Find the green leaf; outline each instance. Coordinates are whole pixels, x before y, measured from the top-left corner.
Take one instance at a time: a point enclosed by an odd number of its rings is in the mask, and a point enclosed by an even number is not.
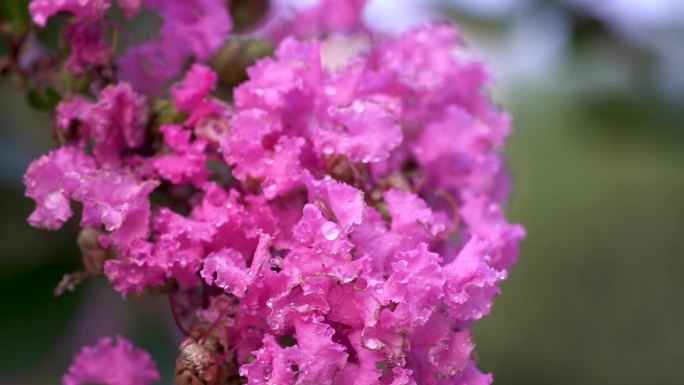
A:
[[[61,99],[61,97],[58,92],[51,88],[49,88],[41,92],[37,90],[29,90],[27,94],[27,100],[30,106],[36,109],[41,110],[50,110],[54,109]]]
[[[3,36],[0,36],[0,57],[8,54],[8,52],[9,54],[11,49],[10,45],[6,39],[5,40]]]
[[[238,32],[245,32],[259,23],[267,14],[270,7],[268,0],[234,0],[229,3],[229,13],[232,17],[234,30]]]
[[[60,13],[49,18],[45,27],[36,30],[36,36],[39,42],[44,46],[56,52],[70,48],[63,39],[63,34],[61,33],[68,24],[70,15],[64,13]]]
[[[31,0],[0,0],[0,13],[2,13],[2,16],[14,26],[16,25],[25,27],[30,24],[30,19],[28,9],[28,5]]]

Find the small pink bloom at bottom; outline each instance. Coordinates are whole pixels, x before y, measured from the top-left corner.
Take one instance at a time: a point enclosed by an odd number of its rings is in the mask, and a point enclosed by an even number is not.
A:
[[[63,380],[63,385],[79,385],[89,383],[97,383],[107,385],[147,385],[161,379],[154,362],[148,353],[134,346],[124,338],[117,336],[115,340],[110,337],[101,338],[95,346],[84,347],[74,360]]]

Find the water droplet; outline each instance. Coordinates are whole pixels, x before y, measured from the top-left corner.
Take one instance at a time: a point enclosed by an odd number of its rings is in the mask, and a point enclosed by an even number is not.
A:
[[[123,221],[123,216],[118,211],[114,210],[107,210],[102,213],[101,218],[102,223],[104,224],[107,231],[112,231],[120,227]]]
[[[54,210],[58,208],[60,204],[64,202],[65,200],[64,196],[58,191],[54,191],[52,192],[46,196],[45,201],[45,207],[49,210]]]
[[[321,230],[324,236],[327,240],[332,241],[338,238],[340,231],[336,223],[329,221],[327,221],[322,225]]]
[[[373,350],[378,348],[380,344],[380,342],[376,339],[374,338],[370,338],[365,340],[365,344],[369,349]]]
[[[334,96],[337,92],[336,88],[331,86],[326,86],[324,90],[325,94],[329,96]]]

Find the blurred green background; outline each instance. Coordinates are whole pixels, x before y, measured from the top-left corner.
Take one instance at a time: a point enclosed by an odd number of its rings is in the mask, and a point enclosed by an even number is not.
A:
[[[481,369],[495,373],[495,384],[586,384],[682,384],[681,361],[684,357],[684,234],[684,8],[676,1],[653,1],[664,8],[644,8],[645,1],[605,1],[609,11],[585,1],[556,1],[495,0],[438,2],[460,25],[475,55],[491,63],[495,84],[494,98],[513,115],[516,129],[506,150],[515,183],[509,211],[510,220],[524,224],[528,232],[518,265],[513,269],[491,314],[474,328]],[[73,222],[60,232],[37,231],[25,222],[33,204],[23,196],[22,175],[30,161],[53,147],[49,114],[28,108],[25,95],[3,77],[0,88],[0,383],[8,385],[56,384],[76,351],[104,335],[122,334],[149,351],[158,362],[165,384],[170,384],[179,339],[162,298],[122,300],[104,281],[91,281],[56,299],[51,292],[64,273],[79,269],[76,226]]]

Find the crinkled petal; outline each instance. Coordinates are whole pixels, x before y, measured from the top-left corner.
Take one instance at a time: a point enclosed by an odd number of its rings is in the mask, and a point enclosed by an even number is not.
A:
[[[121,162],[121,158],[125,150],[135,148],[141,145],[145,139],[145,131],[144,124],[147,114],[145,98],[133,91],[129,83],[123,83],[107,86],[100,94],[97,102],[91,103],[78,97],[60,103],[57,109],[55,124],[68,139],[72,125],[75,125],[80,136],[78,144],[84,148],[91,145],[94,158],[103,165],[112,166],[118,166]]]
[[[83,216],[81,222],[82,226],[96,227],[102,225],[111,235],[113,241],[120,247],[125,247],[135,239],[143,239],[150,235],[150,203],[147,196],[157,187],[157,181],[141,181],[131,174],[118,172],[111,170],[102,170],[84,176],[81,184],[74,194],[74,199],[83,203]]]
[[[396,233],[409,238],[418,240],[430,238],[442,232],[446,229],[446,224],[436,218],[432,211],[425,201],[413,193],[407,191],[391,189],[383,194],[392,220],[392,231]]]
[[[443,286],[445,282],[440,264],[442,258],[437,254],[429,251],[426,244],[422,243],[413,251],[397,253],[396,261],[392,263],[393,272],[384,286],[384,290],[378,297],[388,300],[398,305],[395,313],[401,312],[404,305],[411,320],[411,324],[421,324],[425,323],[440,301],[443,294]]]
[[[384,105],[391,104],[384,101],[362,100],[356,100],[349,106],[332,107],[327,111],[331,119],[320,127],[316,124],[312,135],[317,150],[326,155],[335,154],[346,156],[350,161],[367,163],[376,162],[387,159],[390,155],[391,151],[401,143],[403,136],[400,126],[396,122],[397,117]]]
[[[250,79],[234,90],[236,106],[241,109],[246,108],[261,108],[267,110],[276,110],[285,106],[290,96],[298,93],[307,94],[319,85],[323,75],[323,70],[321,60],[321,43],[315,40],[303,42],[292,39],[286,39],[279,46],[275,54],[275,59],[267,58],[259,61],[247,70]]]
[[[163,125],[160,129],[164,136],[164,141],[167,146],[174,151],[175,154],[157,157],[153,161],[154,167],[161,176],[175,184],[191,183],[197,186],[201,186],[206,182],[209,177],[209,172],[206,167],[207,159],[206,151],[207,143],[204,139],[197,139],[191,142],[192,131],[183,129],[180,125]]]
[[[117,291],[123,294],[134,293],[140,294],[148,287],[159,286],[164,283],[165,273],[163,266],[156,264],[153,255],[153,244],[143,241],[138,240],[133,242],[128,248],[120,253],[116,259],[106,260],[104,267],[104,272]]]
[[[249,272],[246,268],[244,258],[241,253],[233,249],[225,249],[209,254],[205,260],[201,275],[209,285],[215,285],[238,297],[242,297],[246,289],[247,280],[249,276]]]
[[[96,162],[77,148],[71,147],[61,147],[31,163],[24,177],[24,183],[26,187],[26,196],[32,198],[36,203],[36,208],[29,217],[29,223],[33,226],[54,230],[60,228],[65,221],[72,215],[70,200],[72,193],[79,188],[84,175],[94,171]]]
[[[352,226],[360,224],[362,222],[365,205],[363,192],[351,186],[341,182],[336,181],[329,177],[320,180],[316,180],[307,175],[306,181],[309,188],[310,200],[316,203],[319,199],[326,207],[334,217],[333,218],[346,233]]]
[[[444,301],[453,317],[462,322],[466,322],[479,319],[489,313],[493,299],[499,292],[498,283],[505,278],[506,274],[493,269],[489,264],[491,247],[486,241],[472,237],[457,256],[455,260],[444,267],[443,272],[447,280]]]
[[[295,332],[297,341],[297,345],[301,353],[302,360],[299,370],[299,375],[298,380],[305,384],[318,384],[323,385],[332,384],[333,379],[336,372],[344,367],[347,360],[348,355],[342,346],[332,341],[334,330],[328,325],[315,318],[295,320]]]
[[[210,95],[210,93],[216,90],[217,82],[217,76],[215,72],[205,65],[199,64],[194,64],[186,74],[183,79],[176,87],[172,88],[172,92],[175,107],[180,110],[185,111],[191,111],[198,108],[202,108],[207,99]]]
[[[460,213],[463,219],[468,225],[473,235],[488,240],[492,245],[489,264],[498,270],[506,269],[513,265],[517,260],[519,250],[518,245],[521,240],[525,238],[526,233],[522,226],[515,224],[511,224],[506,221],[503,211],[499,204],[492,202],[484,196],[466,201],[460,209]]]
[[[298,346],[282,348],[271,334],[264,337],[264,343],[263,347],[254,353],[254,361],[240,367],[240,375],[246,377],[249,385],[260,385],[265,383],[280,384],[284,385],[293,384],[300,364],[302,360],[300,351]]]

